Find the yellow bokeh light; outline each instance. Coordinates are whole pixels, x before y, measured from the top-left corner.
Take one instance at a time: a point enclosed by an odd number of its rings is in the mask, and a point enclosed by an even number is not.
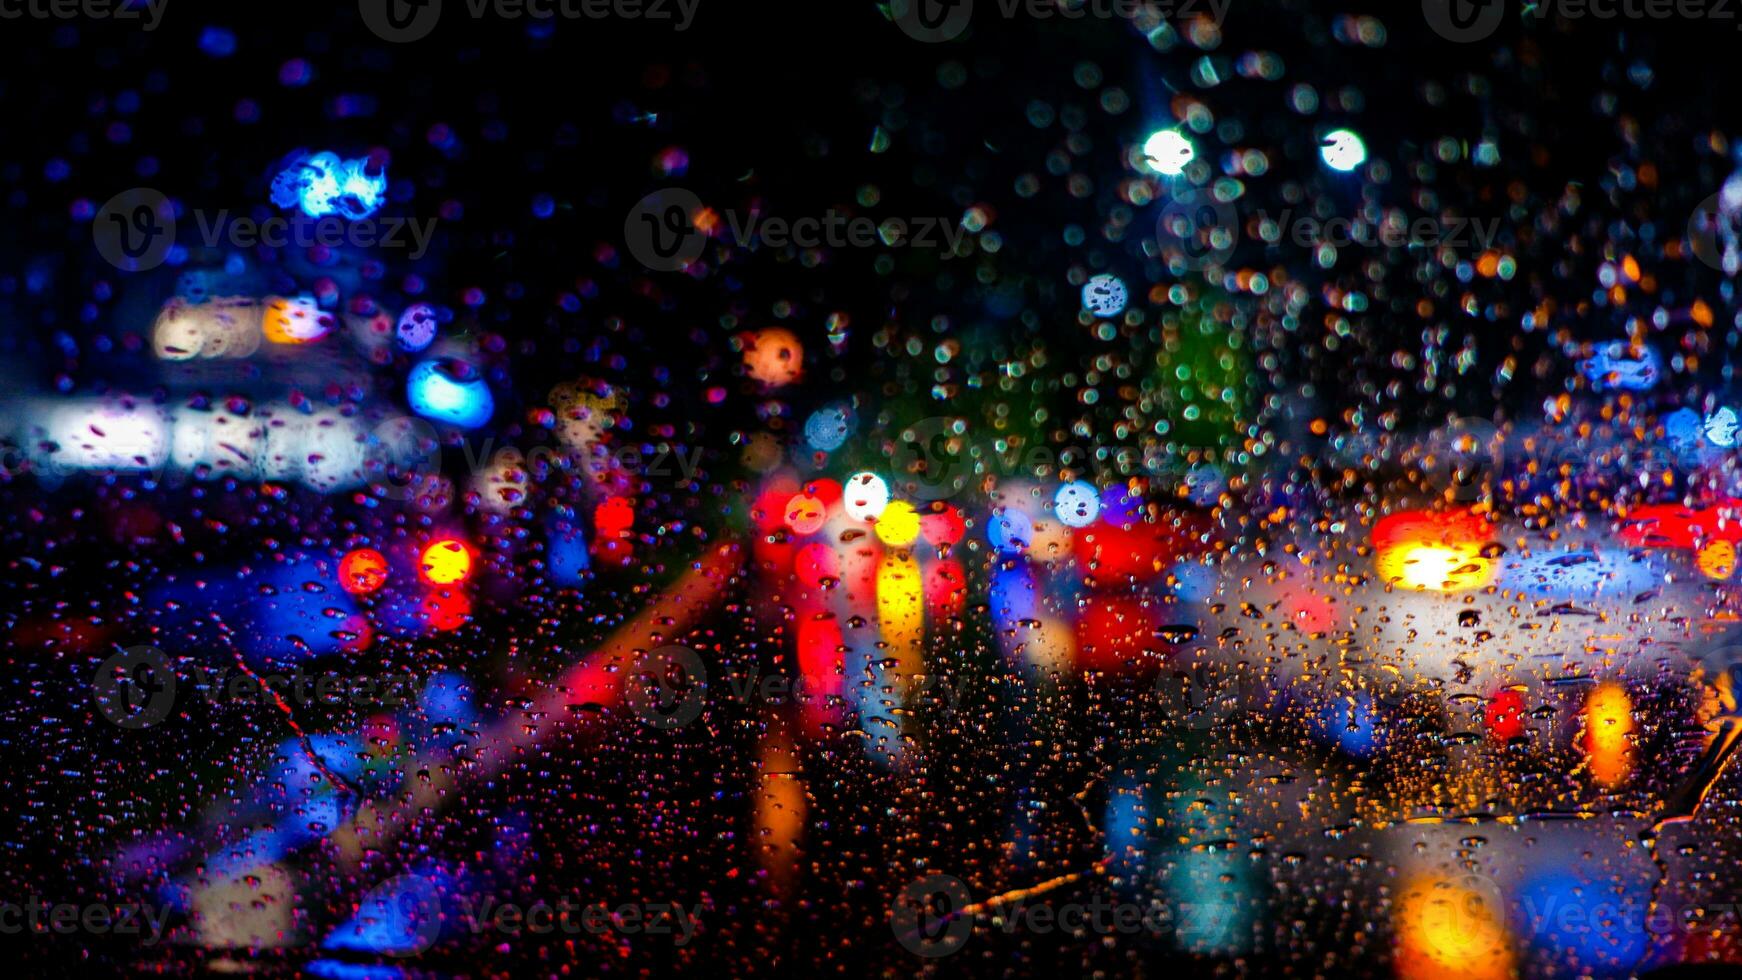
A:
[[[1450,592],[1482,587],[1490,582],[1494,572],[1494,562],[1483,555],[1479,544],[1425,544],[1409,543],[1386,548],[1378,553],[1377,568],[1381,578],[1414,590]]]
[[[919,515],[912,505],[903,501],[893,501],[888,504],[876,518],[874,531],[881,542],[894,547],[907,547],[917,539],[921,529]]]
[[[1734,544],[1726,540],[1713,540],[1703,545],[1696,554],[1696,564],[1700,572],[1709,579],[1720,581],[1727,580],[1735,573],[1737,562],[1737,550]]]
[[[438,585],[445,585],[460,582],[467,578],[471,570],[471,554],[464,542],[449,538],[435,541],[422,552],[420,573],[426,582]]]
[[[1479,876],[1418,878],[1406,884],[1394,909],[1397,944],[1397,975],[1418,980],[1459,978],[1463,980],[1511,977],[1515,969],[1503,912],[1503,900],[1493,883]]]

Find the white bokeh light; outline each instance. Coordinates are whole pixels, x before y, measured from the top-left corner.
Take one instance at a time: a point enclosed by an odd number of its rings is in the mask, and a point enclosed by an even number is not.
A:
[[[890,502],[890,491],[886,481],[871,472],[860,472],[850,477],[844,488],[843,498],[844,508],[848,515],[857,521],[871,521],[880,516]]]
[[[1350,172],[1362,165],[1367,159],[1366,147],[1360,136],[1352,131],[1345,129],[1338,129],[1327,134],[1322,141],[1320,155],[1325,164],[1334,170],[1341,172]]]
[[[1174,130],[1166,129],[1151,134],[1143,145],[1144,162],[1156,172],[1169,176],[1178,176],[1195,157],[1195,149],[1191,141]]]

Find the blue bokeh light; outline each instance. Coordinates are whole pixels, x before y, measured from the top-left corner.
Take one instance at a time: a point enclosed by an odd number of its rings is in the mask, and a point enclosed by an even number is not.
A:
[[[494,399],[487,384],[472,372],[469,365],[447,359],[434,359],[421,362],[412,369],[407,380],[407,399],[412,411],[424,418],[468,429],[484,425],[494,413]]]

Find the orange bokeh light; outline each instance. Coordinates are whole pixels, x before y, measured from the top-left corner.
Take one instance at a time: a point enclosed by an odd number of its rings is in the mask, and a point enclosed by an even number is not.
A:
[[[370,548],[359,548],[347,553],[340,562],[339,570],[341,587],[349,593],[356,595],[370,594],[381,588],[387,580],[389,572],[387,560],[380,552]]]

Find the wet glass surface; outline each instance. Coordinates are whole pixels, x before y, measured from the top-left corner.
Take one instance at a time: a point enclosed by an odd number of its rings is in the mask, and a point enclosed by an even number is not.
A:
[[[697,3],[362,3],[239,12],[173,4],[1,4],[9,64],[0,80],[0,176],[13,217],[0,239],[0,611],[1,934],[29,976],[246,974],[331,977],[803,975],[1580,977],[1726,975],[1742,962],[1734,751],[1742,736],[1736,274],[1742,267],[1742,181],[1729,96],[1735,28],[1720,6],[1233,3]]]

